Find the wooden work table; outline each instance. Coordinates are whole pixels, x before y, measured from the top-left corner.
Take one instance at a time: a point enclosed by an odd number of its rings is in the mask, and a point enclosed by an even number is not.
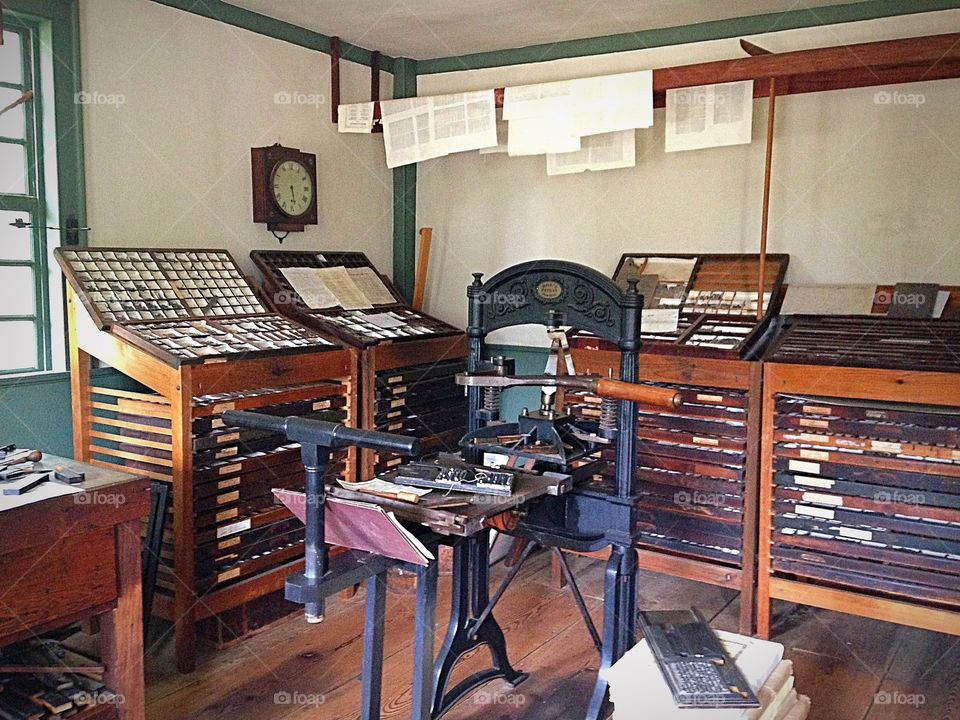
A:
[[[5,580],[0,591],[0,647],[92,617],[99,618],[101,655],[106,671],[103,682],[123,699],[117,705],[92,707],[74,717],[78,719],[116,717],[122,720],[144,719],[144,692],[141,590],[141,520],[148,515],[150,499],[149,481],[143,478],[50,455],[37,465],[38,471],[61,465],[86,473],[81,493],[64,495],[0,512],[0,576]]]

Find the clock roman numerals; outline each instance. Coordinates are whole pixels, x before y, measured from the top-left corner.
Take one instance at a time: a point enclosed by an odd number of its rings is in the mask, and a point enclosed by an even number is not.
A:
[[[310,207],[313,197],[314,189],[311,177],[305,165],[293,160],[279,162],[273,170],[271,188],[274,201],[281,211],[291,217],[297,217],[304,214]]]

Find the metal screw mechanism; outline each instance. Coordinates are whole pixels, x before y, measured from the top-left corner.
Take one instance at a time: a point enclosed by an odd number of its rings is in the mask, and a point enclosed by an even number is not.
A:
[[[601,412],[599,426],[601,433],[605,431],[616,431],[617,425],[619,406],[619,400],[608,398],[601,399]]]
[[[614,439],[618,433],[618,420],[620,401],[612,398],[601,398],[601,412],[598,430],[598,435],[609,440]],[[611,368],[608,372],[608,377],[613,378],[613,373]],[[632,283],[634,293],[636,289],[636,283],[634,280]]]
[[[501,407],[501,388],[485,387],[483,390],[483,409],[486,411],[499,414]]]

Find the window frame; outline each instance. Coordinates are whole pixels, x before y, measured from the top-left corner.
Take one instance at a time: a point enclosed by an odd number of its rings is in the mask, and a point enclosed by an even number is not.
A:
[[[82,105],[76,100],[81,89],[80,68],[80,29],[78,0],[3,0],[4,24],[11,29],[31,28],[34,33],[29,76],[36,97],[28,106],[27,131],[32,132],[36,158],[28,182],[36,183],[29,192],[43,191],[33,196],[0,195],[0,208],[31,215],[32,248],[35,271],[35,319],[38,367],[0,371],[0,387],[16,383],[29,376],[68,378],[69,354],[65,285],[52,256],[52,250],[57,246],[78,247],[86,245],[87,235],[76,228],[86,227],[86,216]],[[65,228],[61,230],[46,230],[46,226]],[[26,265],[17,260],[3,264]]]
[[[0,82],[0,87],[24,92],[33,90],[34,100],[24,104],[24,134],[22,139],[0,136],[0,142],[24,147],[26,170],[26,194],[0,193],[0,209],[28,214],[32,227],[24,230],[30,233],[31,258],[27,260],[0,260],[0,267],[27,267],[33,273],[33,313],[29,315],[13,315],[0,312],[0,322],[28,321],[34,325],[35,345],[34,362],[32,366],[0,370],[0,375],[8,375],[51,370],[53,365],[51,307],[47,253],[43,132],[41,126],[43,95],[41,86],[41,24],[14,17],[5,20],[4,32],[16,33],[20,39],[22,76],[19,83]]]

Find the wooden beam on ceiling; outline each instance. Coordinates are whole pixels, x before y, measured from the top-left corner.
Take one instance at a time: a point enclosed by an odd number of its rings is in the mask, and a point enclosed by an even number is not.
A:
[[[666,90],[700,85],[747,80],[755,80],[754,97],[769,96],[769,80],[777,77],[777,96],[960,77],[960,33],[947,34],[761,55],[653,70],[655,105],[662,108]]]

